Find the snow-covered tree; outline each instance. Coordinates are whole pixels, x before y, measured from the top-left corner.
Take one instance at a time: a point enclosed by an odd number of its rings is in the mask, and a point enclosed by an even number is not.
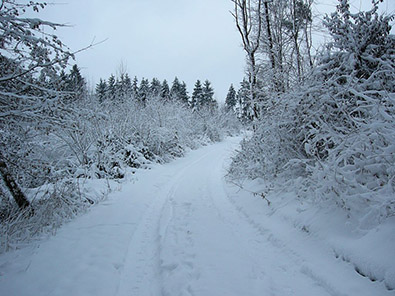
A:
[[[233,86],[233,84],[230,85],[225,101],[225,106],[227,111],[235,111],[236,106],[237,102],[236,97],[236,92]]]
[[[116,89],[117,97],[122,100],[124,100],[132,95],[132,83],[128,73],[121,73],[116,82]]]
[[[137,99],[138,95],[138,80],[137,76],[135,76],[132,82],[132,97],[136,99]]]
[[[157,97],[161,95],[161,89],[162,87],[160,82],[157,78],[153,78],[150,85],[150,94],[155,97]]]
[[[101,79],[100,80],[98,84],[97,84],[95,89],[97,98],[98,98],[99,102],[103,102],[106,98],[107,92],[107,82],[105,80]]]
[[[141,103],[145,104],[145,103],[148,98],[150,94],[150,85],[148,79],[143,78],[140,83],[140,85],[138,91],[138,99]]]
[[[394,199],[395,160],[392,151],[395,141],[395,50],[395,38],[390,32],[392,16],[378,15],[379,2],[374,1],[372,9],[366,12],[350,13],[348,0],[340,0],[335,13],[325,17],[325,24],[333,37],[333,41],[319,58],[317,64],[307,79],[300,85],[282,94],[273,94],[266,102],[262,117],[252,138],[242,144],[241,152],[234,160],[232,168],[234,174],[240,176],[244,173],[253,178],[262,177],[271,181],[280,176],[294,181],[300,176],[303,180],[300,193],[312,192],[317,200],[330,199],[352,214],[374,212],[378,221],[395,214]]]
[[[114,101],[116,97],[116,88],[117,90],[116,83],[116,79],[114,75],[112,74],[111,74],[107,81],[107,98],[108,98],[112,101]]]
[[[187,87],[186,83],[183,81],[180,88],[179,96],[180,100],[183,104],[187,106],[189,101],[189,97],[188,94]]]
[[[181,88],[181,84],[176,76],[173,81],[172,86],[170,90],[170,96],[172,100],[178,100],[179,102],[180,98]]]
[[[236,96],[237,100],[237,111],[239,118],[241,118],[243,122],[248,122],[252,120],[253,118],[253,113],[251,101],[250,86],[248,80],[244,79],[240,83],[240,87],[237,92]]]
[[[198,109],[200,108],[200,104],[203,99],[203,89],[200,80],[197,80],[194,86],[194,87],[191,98],[191,108],[194,109]]]
[[[167,80],[165,79],[162,83],[161,92],[160,96],[165,100],[169,100],[170,98],[170,90]]]
[[[45,3],[34,2],[20,3],[10,0],[3,0],[0,6],[0,33],[1,37],[0,50],[0,126],[1,133],[0,156],[0,173],[7,188],[19,207],[27,207],[29,203],[19,185],[22,179],[18,178],[18,171],[22,172],[28,169],[18,165],[27,155],[29,142],[26,137],[31,137],[33,132],[43,128],[50,129],[59,118],[55,118],[61,111],[64,117],[65,110],[59,100],[61,96],[57,90],[48,88],[46,82],[54,78],[60,70],[66,66],[69,59],[73,56],[56,36],[48,33],[47,27],[53,29],[61,26],[61,25],[36,18],[28,18],[23,15],[26,10],[32,10],[37,12],[45,7]],[[41,77],[41,85],[36,79],[37,75]],[[47,122],[42,122],[42,118],[47,118]]]

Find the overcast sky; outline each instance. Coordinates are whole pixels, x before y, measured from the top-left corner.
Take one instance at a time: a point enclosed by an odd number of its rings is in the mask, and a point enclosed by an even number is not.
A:
[[[237,88],[244,75],[244,55],[239,36],[234,24],[234,20],[229,12],[233,7],[231,0],[111,0],[54,0],[55,5],[48,5],[37,17],[69,25],[72,27],[59,30],[56,34],[74,51],[96,42],[105,41],[84,52],[79,53],[76,58],[78,64],[89,83],[93,86],[101,78],[108,78],[111,73],[116,74],[121,64],[125,65],[129,75],[151,79],[155,76],[161,80],[166,79],[171,83],[175,76],[186,82],[190,93],[196,80],[210,79],[215,90],[217,99],[223,102],[231,82]],[[316,13],[334,11],[336,0],[319,0],[314,9]],[[370,0],[352,0],[354,8],[369,7]],[[395,8],[395,0],[385,0],[384,9],[393,12]]]

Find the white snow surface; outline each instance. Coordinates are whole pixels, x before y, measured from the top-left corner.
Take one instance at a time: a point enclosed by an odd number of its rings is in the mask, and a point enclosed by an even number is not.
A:
[[[390,219],[375,229],[365,230],[353,229],[343,212],[332,208],[318,208],[311,204],[301,203],[288,195],[269,195],[270,206],[262,199],[225,182],[224,177],[229,160],[241,138],[229,138],[222,142],[189,152],[187,156],[164,165],[154,165],[151,170],[139,170],[132,182],[125,182],[121,190],[112,194],[103,202],[95,206],[86,214],[64,225],[56,235],[25,248],[0,255],[0,295],[8,296],[39,295],[140,295],[172,295],[216,296],[247,295],[302,295],[356,295],[360,296],[395,295],[395,290],[387,289],[395,286],[395,221]],[[258,190],[261,184],[251,181],[249,188]],[[356,272],[355,268],[376,280],[372,281]]]

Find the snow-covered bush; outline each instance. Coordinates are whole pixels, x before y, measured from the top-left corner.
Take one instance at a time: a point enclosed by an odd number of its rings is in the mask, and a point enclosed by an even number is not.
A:
[[[3,196],[0,208],[0,253],[20,247],[24,243],[38,237],[42,234],[50,234],[55,232],[62,224],[76,216],[88,208],[94,201],[87,195],[82,186],[76,186],[74,180],[65,180],[48,185],[45,185],[25,191],[30,198],[31,207],[21,210],[7,198]]]
[[[389,33],[392,16],[378,16],[377,11],[378,3],[375,2],[371,11],[352,14],[348,11],[348,1],[340,1],[336,12],[326,18],[325,23],[334,39],[304,84],[293,90],[270,99],[262,106],[262,116],[251,139],[243,143],[241,152],[234,158],[231,173],[236,176],[246,175],[253,178],[260,177],[274,183],[276,177],[289,180],[293,188],[298,187],[300,196],[315,196],[316,201],[332,200],[352,214],[361,216],[368,215],[374,216],[377,223],[389,216],[395,215],[395,155],[395,37]]]

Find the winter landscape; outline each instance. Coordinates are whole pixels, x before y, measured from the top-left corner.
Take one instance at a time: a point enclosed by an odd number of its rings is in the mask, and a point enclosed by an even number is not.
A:
[[[97,69],[82,69],[78,57],[111,41],[101,40],[73,50],[57,34],[68,27],[45,14],[48,9],[61,9],[55,3],[15,0],[0,0],[0,295],[134,295],[189,295],[193,296],[242,295],[307,295],[358,296],[395,295],[395,36],[393,32],[395,5],[390,1],[363,1],[341,0],[321,3],[311,0],[226,0],[227,14],[245,64],[241,81],[228,83],[223,98],[217,90],[220,80],[214,76],[196,77],[186,72],[164,78],[160,69],[146,78],[137,70],[133,73],[124,62],[92,83],[84,74],[86,70],[100,73],[101,62],[97,62]],[[175,1],[167,7],[194,10],[195,6]],[[198,67],[202,57],[197,53],[183,52]],[[151,7],[165,5],[153,0],[147,0],[144,5]],[[322,3],[329,3],[325,11],[316,12]]]

